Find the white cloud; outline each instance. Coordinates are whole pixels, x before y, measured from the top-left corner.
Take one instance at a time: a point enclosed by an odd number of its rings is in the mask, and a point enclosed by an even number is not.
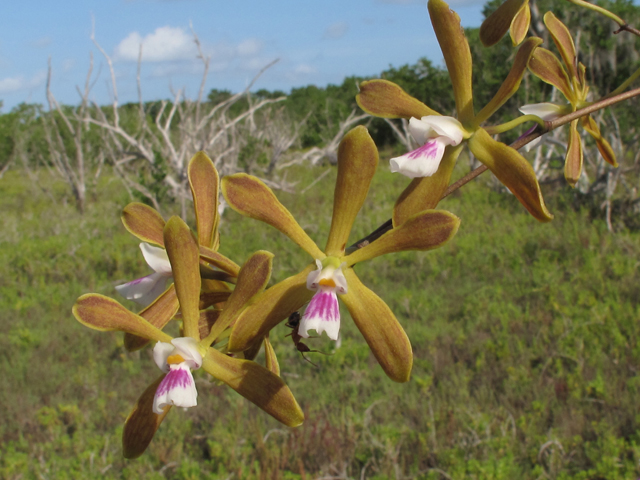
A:
[[[339,22],[331,25],[326,29],[324,34],[324,38],[337,39],[343,37],[346,33],[348,29],[348,24],[345,22]]]
[[[0,94],[5,94],[23,90],[29,90],[41,86],[46,78],[46,72],[44,71],[37,72],[32,78],[26,78],[22,75],[0,79]]]
[[[184,60],[193,60],[197,55],[197,49],[192,36],[179,27],[164,26],[158,28],[152,33],[147,35],[143,38],[138,32],[132,32],[118,44],[115,50],[114,57],[117,60],[128,61],[137,61],[139,53],[140,45],[142,43],[142,57],[143,61],[154,62]]]
[[[238,55],[244,57],[257,55],[262,49],[262,42],[256,39],[251,38],[241,42],[236,49]]]

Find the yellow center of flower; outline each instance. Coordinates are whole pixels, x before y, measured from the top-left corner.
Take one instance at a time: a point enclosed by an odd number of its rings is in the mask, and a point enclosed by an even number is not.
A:
[[[167,357],[167,364],[170,365],[175,364],[179,364],[185,361],[183,357],[178,354],[174,354]]]
[[[328,287],[335,288],[336,286],[335,281],[331,278],[322,278],[318,283],[319,285]]]

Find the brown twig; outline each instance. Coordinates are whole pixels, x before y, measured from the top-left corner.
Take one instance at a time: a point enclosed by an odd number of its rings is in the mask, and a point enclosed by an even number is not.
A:
[[[640,30],[637,29],[629,25],[626,24],[621,26],[620,27],[612,33],[617,34],[618,34],[624,31],[631,33],[639,37],[640,37]]]

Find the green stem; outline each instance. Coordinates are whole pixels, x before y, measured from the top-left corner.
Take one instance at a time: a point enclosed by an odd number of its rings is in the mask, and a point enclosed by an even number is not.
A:
[[[533,121],[537,123],[543,128],[545,128],[545,121],[538,116],[529,114],[518,117],[508,122],[498,125],[493,126],[485,127],[485,129],[488,133],[492,135],[506,132],[524,123],[529,121]]]
[[[568,0],[569,2],[582,7],[592,10],[605,16],[615,22],[622,27],[626,26],[626,22],[619,17],[613,13],[599,6],[590,3],[583,0]]]

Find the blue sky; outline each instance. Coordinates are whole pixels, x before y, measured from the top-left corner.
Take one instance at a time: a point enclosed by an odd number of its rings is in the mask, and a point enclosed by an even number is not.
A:
[[[141,78],[143,97],[148,100],[172,97],[171,91],[185,87],[187,96],[195,97],[204,70],[197,58],[191,28],[197,33],[206,55],[211,56],[211,70],[205,88],[206,93],[212,88],[241,91],[263,66],[275,59],[281,59],[259,79],[254,88],[289,90],[293,87],[314,84],[340,83],[347,75],[374,75],[389,67],[414,62],[423,55],[439,63],[441,55],[429,21],[425,1],[421,0],[115,0],[66,0],[62,2],[39,0],[25,0],[21,2],[5,2],[0,19],[0,100],[4,102],[3,113],[21,102],[45,103],[45,88],[48,58],[52,64],[52,91],[60,103],[75,104],[80,100],[75,87],[83,86],[89,65],[90,53],[94,58],[94,71],[91,98],[101,104],[109,102],[112,96],[109,73],[105,59],[90,39],[94,21],[96,39],[113,60],[120,102],[136,101],[136,63],[140,42],[144,45]],[[481,21],[482,0],[452,0],[451,5],[460,15],[464,26],[478,26]]]

